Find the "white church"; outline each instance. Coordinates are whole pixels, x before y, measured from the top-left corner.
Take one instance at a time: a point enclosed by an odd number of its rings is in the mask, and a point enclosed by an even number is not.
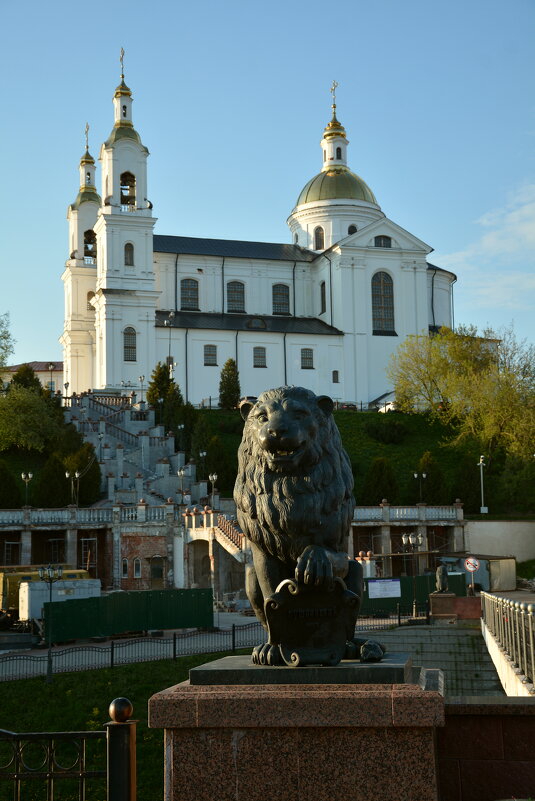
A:
[[[291,244],[254,242],[153,234],[155,219],[147,188],[147,160],[149,153],[133,123],[132,94],[122,77],[113,97],[114,125],[99,154],[101,193],[96,188],[96,165],[87,148],[80,162],[80,191],[68,210],[70,254],[62,276],[65,295],[65,323],[61,341],[64,355],[64,377],[72,394],[92,389],[123,393],[125,387],[145,387],[157,362],[167,362],[186,400],[198,405],[210,397],[217,404],[221,366],[231,357],[238,365],[242,395],[257,395],[264,389],[285,384],[301,385],[339,400],[366,405],[386,397],[391,390],[385,371],[391,355],[406,336],[451,326],[455,274],[427,263],[431,247],[386,217],[367,183],[348,168],[346,131],[337,118],[333,85],[332,117],[321,138],[321,170],[304,186],[288,219]]]

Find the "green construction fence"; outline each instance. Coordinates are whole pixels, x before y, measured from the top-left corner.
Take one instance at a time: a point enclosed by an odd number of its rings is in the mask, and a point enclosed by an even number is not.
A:
[[[361,605],[360,614],[373,614],[379,612],[395,612],[399,603],[401,608],[407,610],[412,606],[414,594],[419,605],[423,605],[427,602],[429,595],[436,590],[436,581],[435,574],[426,574],[414,577],[404,576],[397,578],[373,579],[365,579],[365,588]],[[448,575],[448,591],[460,597],[466,597],[466,580],[464,574]],[[370,584],[374,584],[376,593],[383,597],[370,598]],[[398,594],[388,597],[389,592]]]
[[[44,604],[45,640],[50,632],[54,643],[94,637],[107,637],[126,633],[162,629],[197,628],[209,628],[213,626],[213,589],[168,589],[160,590],[119,592],[95,598],[79,599]]]

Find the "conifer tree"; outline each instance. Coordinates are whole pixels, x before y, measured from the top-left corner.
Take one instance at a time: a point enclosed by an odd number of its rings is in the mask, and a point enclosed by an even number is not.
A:
[[[14,477],[8,468],[7,464],[4,461],[0,461],[0,508],[9,509],[20,508],[22,503],[22,496],[18,485]]]
[[[373,460],[366,476],[360,497],[358,497],[357,502],[364,505],[378,505],[384,497],[391,503],[398,503],[398,487],[395,475],[390,460],[384,457],[378,457]]]
[[[45,508],[54,508],[66,506],[71,502],[71,487],[69,481],[65,475],[66,471],[65,466],[57,454],[52,454],[39,472],[36,477],[32,495],[32,505]]]
[[[238,370],[234,359],[228,359],[225,363],[221,371],[219,389],[219,404],[222,409],[235,409],[239,401],[241,393]]]
[[[13,375],[9,386],[17,386],[36,391],[39,395],[43,394],[43,388],[32,367],[28,364],[22,364]]]

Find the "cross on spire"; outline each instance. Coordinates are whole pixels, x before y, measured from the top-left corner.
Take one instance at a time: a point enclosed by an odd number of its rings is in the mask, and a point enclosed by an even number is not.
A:
[[[125,53],[124,48],[121,47],[120,53],[121,73],[121,79],[124,80],[124,57]]]
[[[88,139],[89,127],[90,129],[89,123],[86,122],[85,131],[85,137],[86,147],[86,151],[88,151]]]
[[[332,95],[333,100],[332,104],[333,108],[336,108],[336,90],[339,85],[339,83],[335,80],[333,80],[330,89],[330,91]]]

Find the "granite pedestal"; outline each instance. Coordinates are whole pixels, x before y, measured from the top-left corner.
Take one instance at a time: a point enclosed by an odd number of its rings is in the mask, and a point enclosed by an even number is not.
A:
[[[184,682],[155,695],[149,700],[149,727],[165,729],[165,801],[348,801],[437,801],[434,741],[434,728],[444,725],[444,702],[440,693],[404,683],[333,683],[330,673],[328,683],[276,683],[195,684]],[[218,660],[220,667],[213,671],[214,679],[229,671],[227,660]],[[295,676],[304,675],[305,668],[287,668]],[[205,681],[209,665],[195,675]],[[258,668],[271,674],[274,682],[277,668]],[[320,677],[326,668],[317,668]]]

